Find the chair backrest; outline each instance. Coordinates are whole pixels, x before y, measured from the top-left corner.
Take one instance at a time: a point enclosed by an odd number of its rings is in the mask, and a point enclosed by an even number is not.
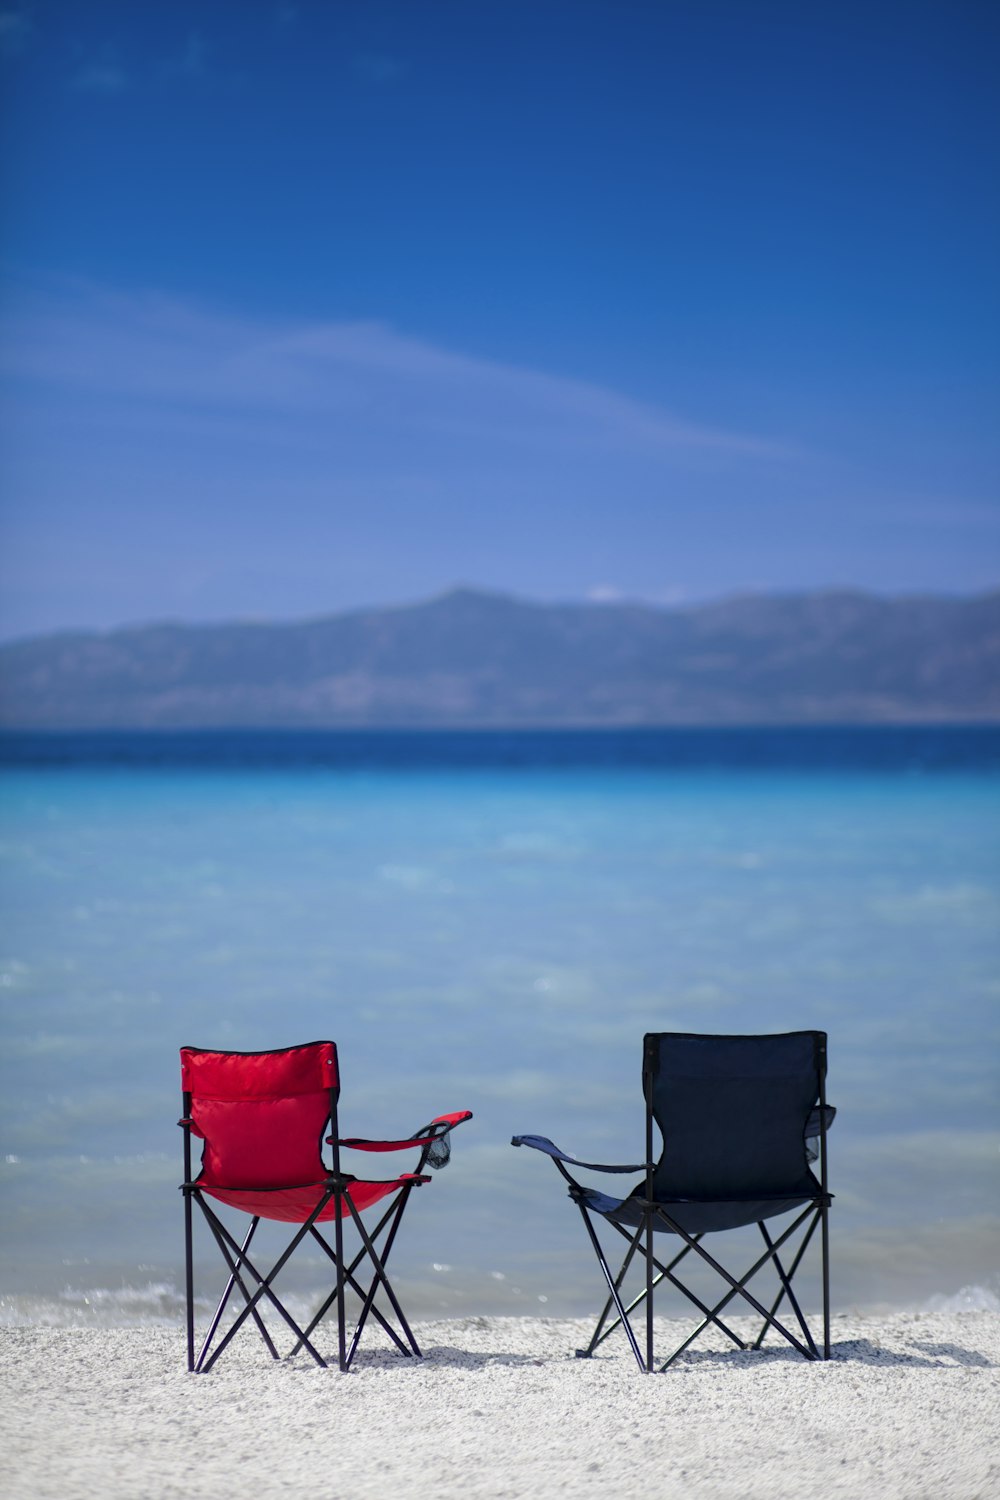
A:
[[[256,1053],[220,1052],[183,1046],[180,1053],[185,1107],[193,1133],[205,1140],[199,1181],[205,1185],[238,1188],[281,1188],[320,1182],[328,1171],[321,1154],[326,1121],[335,1118],[339,1079],[336,1045],[326,1040],[290,1048]]]
[[[774,1195],[794,1196],[814,1192],[817,1185],[808,1165],[804,1135],[811,1109],[822,1099],[826,1069],[826,1034],[816,1030],[773,1035],[727,1036],[669,1033],[646,1034],[644,1054],[644,1083],[647,1105],[663,1136],[663,1152],[653,1174],[653,1198],[692,1197],[709,1200]]]

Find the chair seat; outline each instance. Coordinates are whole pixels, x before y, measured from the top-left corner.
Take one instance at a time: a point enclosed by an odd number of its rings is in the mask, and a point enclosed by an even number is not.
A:
[[[788,1198],[712,1202],[685,1200],[662,1200],[662,1206],[671,1219],[688,1234],[697,1235],[747,1226],[788,1212],[812,1201],[810,1196]],[[639,1184],[627,1198],[619,1199],[590,1188],[583,1190],[587,1207],[616,1223],[637,1229],[643,1221],[644,1184]],[[653,1232],[674,1233],[660,1217],[653,1217]]]
[[[232,1207],[261,1218],[288,1223],[303,1223],[311,1217],[326,1191],[326,1183],[322,1181],[313,1184],[277,1189],[239,1189],[201,1185],[202,1192]],[[350,1217],[350,1208],[346,1200],[349,1196],[356,1210],[360,1212],[407,1185],[417,1186],[430,1181],[428,1176],[416,1174],[404,1174],[390,1181],[371,1181],[353,1180],[341,1201],[341,1218]],[[337,1216],[336,1200],[332,1199],[316,1217],[316,1222],[330,1221]]]

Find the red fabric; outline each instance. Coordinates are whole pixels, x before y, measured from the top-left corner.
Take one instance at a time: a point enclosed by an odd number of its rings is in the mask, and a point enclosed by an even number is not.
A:
[[[428,1144],[434,1137],[423,1137],[392,1141],[377,1141],[354,1138],[341,1139],[339,1145],[354,1150],[377,1152],[389,1152],[409,1148],[417,1148]],[[332,1142],[333,1138],[328,1136],[328,1142]]]
[[[372,1140],[361,1138],[342,1138],[338,1144],[353,1150],[377,1152],[387,1152],[414,1147],[422,1147],[439,1137],[435,1132],[430,1134],[399,1140]],[[463,1111],[437,1117],[431,1122],[432,1126],[438,1124],[447,1124],[452,1127],[472,1117],[471,1111]],[[328,1142],[332,1143],[333,1138],[328,1136]]]
[[[290,1048],[256,1053],[210,1051],[188,1047],[181,1048],[182,1088],[194,1094],[233,1101],[312,1092],[339,1086],[336,1045],[329,1041],[321,1041]]]
[[[182,1087],[191,1097],[191,1131],[205,1141],[198,1186],[217,1200],[261,1217],[299,1224],[308,1218],[323,1195],[328,1169],[322,1158],[321,1141],[330,1115],[331,1089],[340,1088],[336,1046],[327,1040],[292,1048],[258,1053],[237,1053],[181,1048]],[[353,1181],[349,1196],[359,1212],[408,1183],[421,1184],[430,1178],[404,1173],[392,1182]],[[428,1137],[400,1142],[352,1142],[353,1148],[380,1151],[424,1146]],[[466,1111],[437,1117],[431,1124],[455,1125],[472,1116]],[[336,1217],[336,1204],[332,1199],[319,1217],[323,1221]]]
[[[181,1049],[182,1086],[191,1096],[192,1131],[205,1141],[199,1185],[239,1190],[290,1188],[319,1180],[328,1172],[321,1153],[323,1133],[330,1115],[331,1088],[336,1088],[338,1075],[336,1048],[332,1042],[324,1041],[293,1048],[253,1054],[216,1052],[190,1048]]]
[[[321,1154],[321,1144],[329,1113],[329,1094],[316,1094],[247,1102],[200,1100],[192,1104],[192,1114],[205,1141],[200,1181],[203,1185],[216,1184],[246,1188],[279,1188],[316,1180],[328,1171]]]
[[[326,1190],[323,1183],[286,1188],[276,1191],[250,1191],[205,1185],[203,1179],[198,1183],[210,1197],[250,1214],[287,1223],[303,1223],[310,1216]],[[420,1185],[430,1181],[429,1177],[412,1174],[404,1174],[392,1182],[353,1181],[348,1191],[356,1209],[360,1212],[408,1184]],[[332,1198],[318,1217],[318,1223],[336,1218],[336,1201]],[[341,1217],[348,1217],[351,1211],[345,1201],[341,1203]]]

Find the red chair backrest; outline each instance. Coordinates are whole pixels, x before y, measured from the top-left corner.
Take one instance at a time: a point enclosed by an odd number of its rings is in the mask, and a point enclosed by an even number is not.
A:
[[[217,1052],[188,1047],[181,1048],[182,1089],[190,1096],[189,1116],[193,1133],[205,1141],[199,1181],[205,1185],[238,1188],[283,1188],[321,1181],[329,1171],[322,1158],[322,1140],[339,1084],[336,1045],[328,1040],[290,1048],[256,1053]]]

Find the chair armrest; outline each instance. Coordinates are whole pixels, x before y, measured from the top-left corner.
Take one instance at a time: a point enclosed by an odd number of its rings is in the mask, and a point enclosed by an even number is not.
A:
[[[430,1143],[435,1137],[411,1137],[398,1140],[376,1140],[361,1138],[338,1138],[336,1143],[348,1149],[372,1152],[389,1152],[418,1147]],[[326,1144],[335,1144],[335,1137],[326,1137]]]
[[[615,1164],[600,1164],[580,1160],[562,1152],[549,1138],[533,1135],[512,1136],[511,1145],[516,1147],[527,1146],[541,1151],[554,1159],[591,1170],[612,1173],[633,1173],[647,1170],[647,1163]]]
[[[438,1136],[446,1134],[458,1125],[473,1118],[472,1111],[461,1111],[448,1113],[434,1118],[427,1127],[422,1127],[418,1134],[423,1135],[431,1133],[437,1126],[444,1127],[435,1132]]]
[[[804,1135],[806,1139],[819,1136],[824,1123],[827,1130],[831,1128],[837,1112],[835,1106],[825,1105],[825,1123],[821,1115],[821,1107],[817,1106],[809,1113],[804,1130]]]
[[[433,1168],[438,1169],[446,1165],[450,1155],[450,1145],[446,1138],[456,1126],[472,1118],[471,1111],[460,1111],[438,1116],[408,1139],[376,1140],[361,1138],[340,1138],[336,1143],[348,1149],[375,1152],[388,1152],[406,1149],[421,1148],[423,1154],[422,1161]],[[334,1137],[327,1137],[327,1144],[334,1144]]]
[[[810,1164],[816,1161],[819,1155],[818,1139],[824,1127],[828,1132],[836,1116],[836,1108],[827,1104],[824,1108],[818,1105],[809,1113],[804,1130],[804,1136],[807,1160]]]

